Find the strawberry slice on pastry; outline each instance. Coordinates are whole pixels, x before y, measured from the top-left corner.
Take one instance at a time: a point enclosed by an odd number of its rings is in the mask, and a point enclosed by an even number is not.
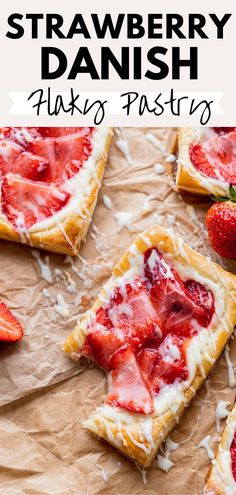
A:
[[[32,181],[10,174],[3,179],[1,188],[2,200],[2,210],[8,219],[15,227],[23,229],[28,229],[37,222],[39,222],[49,217],[66,205],[69,199],[69,194],[65,191],[56,186]]]
[[[111,363],[113,370],[111,371],[110,390],[106,402],[115,406],[121,407],[133,412],[144,414],[151,414],[153,411],[153,402],[149,391],[143,379],[132,348],[131,344],[125,344],[116,351],[112,358]]]

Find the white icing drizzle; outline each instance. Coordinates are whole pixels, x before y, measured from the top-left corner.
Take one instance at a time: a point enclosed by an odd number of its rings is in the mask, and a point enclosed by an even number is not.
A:
[[[43,262],[38,251],[34,250],[31,250],[32,254],[32,255],[36,260],[40,269],[40,272],[43,279],[49,283],[53,283],[53,279],[51,270],[49,264],[49,256],[45,256],[45,262]]]
[[[57,297],[57,302],[55,305],[55,311],[64,318],[67,318],[69,315],[69,307],[67,303],[66,303],[62,294],[57,294],[56,299]]]
[[[55,316],[54,312],[51,307],[48,301],[48,298],[54,305],[54,302],[52,298],[51,298],[49,293],[47,289],[45,287],[42,292],[43,296],[44,296],[46,305],[49,313],[50,318],[51,316],[52,321],[55,321]]]
[[[136,466],[141,476],[142,481],[144,485],[147,485],[147,471],[143,468],[141,468],[137,463]]]
[[[145,236],[141,233],[139,233],[139,236],[140,238],[148,248],[152,247],[152,242]]]
[[[145,200],[143,206],[141,210],[142,215],[144,215],[148,213],[152,210],[152,208],[150,204],[150,200],[151,202],[154,198],[155,200],[155,195],[153,194],[150,195],[145,198]]]
[[[122,153],[125,158],[130,166],[131,165],[133,164],[133,161],[130,155],[128,144],[126,140],[124,139],[118,139],[115,143],[116,145]]]
[[[164,454],[163,456],[159,454],[157,456],[157,466],[162,470],[166,472],[167,472],[174,466],[174,462],[169,459],[169,457],[170,453],[176,450],[179,446],[179,444],[174,442],[169,438],[168,437],[165,443]]]
[[[152,133],[147,133],[145,137],[148,142],[149,142],[165,156],[166,154],[165,148],[164,148],[162,144]]]
[[[106,208],[110,210],[112,209],[112,202],[109,196],[105,195],[103,195],[103,203]]]
[[[220,433],[220,422],[221,420],[229,415],[229,410],[228,412],[227,407],[231,404],[227,401],[221,400],[217,403],[216,412],[216,427],[217,433]]]
[[[211,435],[208,435],[198,444],[197,449],[202,448],[204,448],[205,449],[210,460],[212,460],[214,458],[214,454],[210,446]]]
[[[155,222],[160,225],[161,225],[162,221],[162,218],[160,214],[157,214],[155,211],[154,216]]]
[[[236,385],[236,381],[233,367],[232,363],[230,359],[229,352],[229,346],[227,345],[224,352],[225,360],[227,365],[228,375],[228,380],[229,386],[230,388],[234,388]]]
[[[165,159],[166,162],[168,163],[172,163],[176,161],[176,156],[173,154],[169,154]]]
[[[173,451],[177,450],[178,446],[179,448],[179,443],[174,442],[168,437],[165,444],[165,455],[169,456],[169,454]]]
[[[195,206],[190,205],[186,205],[186,209],[189,216],[194,220],[198,220],[198,219],[195,208],[193,207]]]
[[[55,221],[59,229],[65,238],[67,242],[74,251],[75,247],[72,243],[69,237],[66,232],[64,227],[61,222],[60,223],[58,219],[55,219]]]
[[[96,465],[97,469],[101,471],[101,476],[104,482],[107,483],[108,483],[109,477],[107,471],[105,470],[106,469],[98,465]]]
[[[160,175],[164,173],[165,171],[165,167],[161,164],[155,164],[154,167],[154,172],[158,175]]]
[[[176,219],[176,218],[174,214],[167,214],[167,222],[170,226],[174,224]]]
[[[104,468],[103,470],[102,468],[102,477],[105,483],[107,483],[109,478],[108,477],[107,473]]]
[[[180,353],[178,348],[172,341],[173,337],[169,334],[164,341],[161,344],[159,348],[159,353],[166,362],[173,363],[177,360],[180,359]]]
[[[133,224],[132,226],[133,218],[133,213],[131,212],[125,211],[122,211],[118,212],[113,215],[117,223],[118,227],[118,232],[119,232],[124,228],[125,228],[129,231],[132,231],[133,229]]]
[[[161,456],[163,455],[158,454],[157,457],[157,464],[158,468],[165,472],[168,472],[174,465],[174,463],[167,457]]]

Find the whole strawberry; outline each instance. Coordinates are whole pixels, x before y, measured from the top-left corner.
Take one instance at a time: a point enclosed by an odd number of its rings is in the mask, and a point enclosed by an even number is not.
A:
[[[216,202],[209,210],[206,217],[206,224],[210,242],[214,250],[220,255],[226,258],[236,260],[236,205],[235,198],[236,194],[235,190],[231,185],[230,190],[230,197],[234,200],[231,200]]]

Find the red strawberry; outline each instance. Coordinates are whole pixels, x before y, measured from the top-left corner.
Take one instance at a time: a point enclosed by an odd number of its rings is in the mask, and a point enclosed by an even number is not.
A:
[[[19,340],[23,337],[23,330],[18,320],[13,315],[4,303],[0,301],[0,342],[15,342]]]
[[[202,143],[193,145],[190,149],[190,159],[197,170],[201,173],[209,177],[233,184],[236,184],[236,131],[231,129],[231,132],[225,133],[220,132]]]
[[[122,407],[133,412],[144,414],[151,414],[153,411],[153,404],[151,396],[141,375],[133,350],[129,344],[126,344],[119,349],[113,356],[111,364],[114,368],[111,374],[111,390],[107,398],[107,403],[120,407]]]
[[[236,433],[235,431],[234,437],[232,443],[230,447],[230,451],[232,464],[232,470],[234,479],[236,482]]]
[[[227,258],[236,260],[236,202],[230,201],[214,203],[213,205],[209,210],[206,217],[206,224],[208,232],[209,239],[211,244],[213,248],[218,254]]]
[[[69,199],[69,194],[58,187],[41,183],[35,182],[10,174],[3,179],[1,188],[2,196],[2,210],[9,220],[15,227],[22,228],[29,228],[37,222],[41,221],[49,217],[58,211],[66,205]]]

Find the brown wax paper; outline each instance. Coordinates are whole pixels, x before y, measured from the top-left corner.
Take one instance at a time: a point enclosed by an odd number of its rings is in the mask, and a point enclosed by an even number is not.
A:
[[[170,171],[169,156],[176,140],[176,130],[167,128],[130,128],[126,129],[115,129],[104,179],[93,221],[79,257],[73,260],[63,256],[36,251],[26,246],[1,241],[0,258],[1,296],[25,327],[25,338],[15,346],[1,345],[0,364],[1,376],[0,399],[0,493],[11,495],[25,494],[56,495],[96,495],[100,494],[123,495],[178,495],[201,494],[210,463],[206,450],[197,446],[206,435],[211,435],[210,445],[214,452],[217,446],[217,437],[215,419],[215,410],[218,400],[228,400],[232,405],[236,391],[228,386],[228,375],[224,354],[220,359],[213,372],[169,437],[179,445],[170,455],[173,466],[168,473],[161,471],[156,462],[145,472],[140,472],[136,466],[103,441],[95,438],[81,427],[81,420],[87,417],[94,408],[101,403],[106,392],[106,380],[103,372],[84,363],[74,363],[63,355],[61,349],[63,342],[78,318],[91,304],[102,283],[109,277],[113,266],[136,235],[154,223],[159,223],[185,239],[192,247],[235,272],[235,264],[224,261],[213,252],[208,243],[204,220],[210,201],[205,198],[177,194],[173,188],[173,175],[165,172],[159,174],[160,168],[154,165],[167,164]],[[130,212],[133,220],[119,231],[115,214],[122,211]],[[229,354],[233,367],[236,362],[236,343],[231,339]],[[107,195],[111,199],[110,209],[103,205]],[[66,303],[62,305],[61,295]]]

